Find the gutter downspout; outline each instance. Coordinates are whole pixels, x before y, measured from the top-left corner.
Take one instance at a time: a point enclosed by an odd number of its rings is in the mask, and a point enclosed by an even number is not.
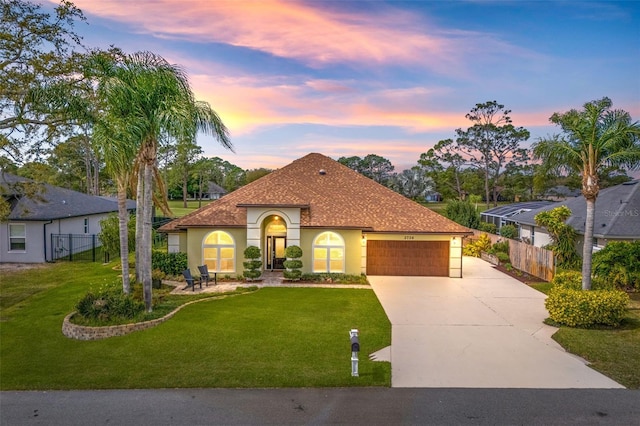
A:
[[[47,234],[46,229],[48,224],[52,224],[53,222],[53,220],[48,221],[50,222],[44,223],[43,230],[43,242],[44,242],[43,246],[44,252],[44,256],[45,262],[53,262],[53,260],[49,261],[47,258]]]

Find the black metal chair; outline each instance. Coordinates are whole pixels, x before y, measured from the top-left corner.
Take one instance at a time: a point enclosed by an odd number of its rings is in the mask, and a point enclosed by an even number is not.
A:
[[[201,266],[198,266],[198,271],[200,271],[200,279],[205,281],[203,282],[205,282],[208,287],[209,285],[209,281],[211,278],[211,274],[209,274],[209,269],[206,264]],[[217,285],[218,283],[218,273],[214,271],[213,276],[213,285]]]
[[[199,284],[200,288],[202,288],[202,281],[200,280],[195,279],[191,274],[190,270],[188,269],[187,269],[183,271],[183,275],[187,284],[188,285],[183,288],[186,289],[190,287],[191,287],[193,292],[195,289],[195,284]]]

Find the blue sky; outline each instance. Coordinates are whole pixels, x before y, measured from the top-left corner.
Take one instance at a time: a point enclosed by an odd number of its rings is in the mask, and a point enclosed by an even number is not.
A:
[[[76,27],[87,46],[105,48],[113,44],[130,53],[148,49],[185,68],[198,99],[208,101],[229,127],[236,153],[226,151],[205,135],[197,140],[208,156],[218,156],[245,169],[262,167],[278,168],[312,151],[333,157],[374,154],[389,158],[398,171],[415,165],[420,156],[441,139],[453,137],[455,129],[470,127],[464,116],[477,103],[495,100],[512,110],[513,124],[527,128],[532,136],[529,142],[559,131],[547,121],[552,113],[581,107],[585,102],[607,96],[613,100],[614,106],[630,112],[634,120],[640,120],[640,1],[315,1],[171,0],[74,0],[89,21]]]

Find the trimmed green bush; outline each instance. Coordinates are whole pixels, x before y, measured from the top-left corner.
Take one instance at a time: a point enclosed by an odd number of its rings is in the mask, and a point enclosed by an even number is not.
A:
[[[500,235],[506,238],[513,239],[517,238],[518,236],[518,229],[513,225],[509,224],[507,225],[503,225],[500,230]]]
[[[575,290],[582,290],[582,275],[580,271],[570,270],[566,270],[557,272],[551,282],[554,287],[558,287]],[[592,290],[612,290],[615,288],[610,281],[599,279],[594,279],[592,282]]]
[[[187,254],[182,252],[170,253],[154,250],[152,253],[152,269],[158,269],[168,275],[172,275],[176,276],[181,274],[188,266],[188,261]]]
[[[500,262],[501,263],[505,263],[510,262],[510,259],[509,254],[501,251],[499,251],[494,254],[498,259]]]
[[[285,250],[285,256],[288,258],[283,263],[286,269],[283,273],[284,278],[290,280],[299,280],[302,275],[301,269],[303,265],[302,261],[298,259],[301,258],[303,254],[302,250],[299,246],[294,245],[288,246]]]
[[[244,277],[248,280],[258,279],[262,274],[261,268],[262,266],[261,256],[261,252],[259,248],[255,246],[248,246],[244,251],[244,256],[247,260],[242,263],[245,269],[243,272]]]
[[[478,230],[489,233],[496,234],[497,234],[497,227],[495,224],[486,222],[480,222],[478,226]]]
[[[574,327],[591,327],[597,325],[619,326],[626,313],[630,298],[627,293],[619,290],[592,290],[588,291],[578,290],[561,286],[554,286],[549,292],[548,297],[545,302],[545,307],[549,312],[551,320],[559,324]]]

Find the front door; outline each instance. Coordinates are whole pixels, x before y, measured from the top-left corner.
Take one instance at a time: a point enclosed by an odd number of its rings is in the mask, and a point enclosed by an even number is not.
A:
[[[280,236],[268,236],[267,241],[267,269],[273,270],[276,269],[284,269],[283,263],[286,259],[285,255],[286,241],[286,237]]]

